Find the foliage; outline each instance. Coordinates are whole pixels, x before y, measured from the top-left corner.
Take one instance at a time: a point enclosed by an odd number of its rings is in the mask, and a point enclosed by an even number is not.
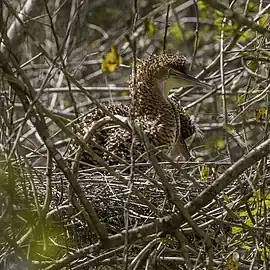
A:
[[[264,144],[269,138],[269,72],[270,26],[269,3],[265,1],[176,1],[169,6],[168,22],[166,22],[167,3],[158,0],[144,1],[42,1],[41,5],[34,1],[1,1],[1,37],[0,60],[1,64],[0,117],[0,219],[2,232],[0,236],[0,268],[15,269],[19,265],[24,269],[84,269],[191,269],[269,269],[269,209],[270,205],[269,176],[269,149]],[[148,164],[138,164],[135,160],[121,161],[118,166],[91,165],[78,171],[73,160],[67,162],[65,154],[70,138],[84,142],[85,138],[79,136],[74,123],[87,112],[105,102],[130,104],[131,100],[127,85],[134,62],[139,67],[141,59],[152,53],[161,53],[164,47],[169,52],[183,52],[191,64],[187,69],[188,73],[211,85],[211,89],[200,88],[178,89],[172,93],[195,119],[197,133],[187,141],[188,149],[196,159],[187,161],[181,156],[171,164],[169,158],[160,161],[150,157]],[[90,141],[90,149],[98,142]],[[116,126],[120,122],[110,121]],[[131,123],[129,118],[123,125]]]
[[[122,63],[122,57],[118,55],[117,47],[115,46],[113,46],[110,51],[106,54],[103,60],[101,69],[102,69],[103,72],[114,72],[118,66]]]

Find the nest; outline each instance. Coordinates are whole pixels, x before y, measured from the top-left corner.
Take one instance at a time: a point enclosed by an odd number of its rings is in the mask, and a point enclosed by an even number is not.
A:
[[[156,221],[161,217],[172,215],[179,212],[175,202],[178,198],[184,205],[195,199],[202,190],[211,185],[212,181],[197,181],[193,184],[194,176],[199,177],[199,171],[192,176],[186,174],[186,170],[191,171],[188,167],[184,167],[179,171],[171,168],[167,165],[163,165],[166,179],[174,191],[177,198],[171,198],[170,193],[152,169],[145,176],[134,174],[131,180],[130,175],[122,175],[122,180],[104,173],[87,170],[80,171],[77,180],[84,194],[93,207],[99,219],[103,225],[109,237],[125,232],[126,230],[149,224]],[[89,225],[86,212],[77,196],[73,191],[64,175],[56,172],[51,177],[51,191],[52,196],[48,211],[42,223],[36,209],[35,195],[42,206],[48,191],[46,187],[46,178],[44,172],[37,171],[32,184],[26,181],[17,182],[16,209],[16,215],[21,217],[21,221],[17,221],[17,233],[21,234],[27,228],[25,220],[32,224],[34,238],[37,243],[44,241],[55,244],[48,252],[55,259],[64,257],[67,251],[73,252],[97,245],[99,238]],[[224,243],[224,239],[233,238],[230,223],[233,219],[228,214],[224,215],[224,209],[221,204],[213,202],[192,217],[193,221],[207,231],[207,235],[212,241],[212,248],[214,252],[214,263],[219,267],[225,263],[219,252],[228,253],[229,248]],[[163,234],[157,233],[146,239],[138,239],[135,244],[130,246],[127,255],[131,263],[141,250],[151,242],[166,236],[168,243],[164,242],[161,249],[153,248],[149,255],[155,257],[153,264],[158,269],[164,269],[162,265],[173,266],[186,264],[179,246],[179,240],[173,231]],[[205,239],[201,239],[188,222],[181,226],[180,231],[183,235],[185,240],[182,244],[186,245],[191,253],[191,261],[196,262],[196,250],[204,249],[206,245]],[[95,255],[77,260],[72,265],[73,269],[86,269],[90,265],[102,265],[103,269],[111,269],[109,265],[122,265],[122,259],[123,248],[119,247],[120,253],[113,260],[98,260],[94,263]],[[239,178],[238,181],[229,186],[224,192],[230,195],[230,200],[234,201],[243,196],[243,190],[250,191],[249,186],[242,183]],[[30,252],[32,260],[43,261],[39,255]],[[138,192],[144,197],[144,202],[137,196]],[[239,248],[243,253],[247,252],[244,248]],[[220,224],[221,216],[224,222]],[[37,247],[32,242],[32,248]],[[193,256],[190,249],[194,249]],[[22,214],[25,219],[22,223]],[[151,253],[156,250],[157,254]],[[173,259],[168,261],[169,256]],[[221,202],[220,197],[217,202]]]

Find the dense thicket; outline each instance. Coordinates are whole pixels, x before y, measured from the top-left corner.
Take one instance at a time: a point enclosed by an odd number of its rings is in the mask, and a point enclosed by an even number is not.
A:
[[[233,1],[142,1],[100,1],[46,1],[28,0],[14,1],[2,0],[0,4],[1,47],[0,52],[0,222],[0,269],[206,269],[269,269],[269,209],[270,203],[269,180],[269,112],[270,4],[266,1],[249,0]],[[187,141],[191,154],[197,158],[193,161],[186,161],[181,156],[176,163],[166,160],[160,164],[153,158],[141,168],[136,165],[126,173],[125,169],[132,161],[109,168],[104,163],[81,170],[67,162],[64,155],[70,138],[74,136],[74,120],[102,102],[130,103],[128,83],[134,63],[152,53],[161,53],[165,50],[172,53],[183,52],[190,61],[188,73],[211,85],[211,89],[192,88],[177,89],[174,93],[189,113],[193,115],[200,131]],[[83,139],[77,138],[82,145]]]

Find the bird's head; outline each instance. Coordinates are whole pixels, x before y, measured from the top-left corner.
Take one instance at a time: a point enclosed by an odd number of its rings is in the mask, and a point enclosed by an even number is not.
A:
[[[187,61],[185,57],[181,54],[177,53],[178,54],[170,54],[164,53],[159,55],[151,55],[145,60],[144,65],[151,68],[147,70],[144,70],[144,72],[151,72],[154,84],[161,90],[164,97],[167,97],[170,90],[174,88],[177,88],[191,86],[197,86],[209,88],[209,85],[187,74]]]

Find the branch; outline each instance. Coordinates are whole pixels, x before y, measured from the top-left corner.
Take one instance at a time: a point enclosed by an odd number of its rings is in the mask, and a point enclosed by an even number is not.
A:
[[[198,197],[191,202],[185,205],[185,207],[190,214],[193,215],[208,204],[223,190],[234,180],[239,176],[247,169],[261,159],[270,153],[270,139],[268,139],[239,160],[229,168],[210,186],[198,195]],[[179,228],[186,221],[181,213],[177,213],[161,218],[157,219],[153,222],[128,230],[128,241],[130,245],[139,239],[143,239],[148,236],[154,234],[161,232],[171,232]],[[124,244],[125,234],[125,230],[124,232],[108,237],[108,239],[102,243],[97,243],[79,250],[73,254],[65,257],[59,260],[53,265],[46,268],[47,270],[58,269],[66,265],[79,258],[84,257],[90,253],[97,252],[103,249],[108,249],[118,247]]]
[[[26,78],[23,82],[14,76],[11,67],[2,53],[0,53],[0,62],[2,66],[3,71],[1,72],[3,77],[10,85],[20,99],[25,111],[33,125],[34,125],[39,135],[43,139],[44,143],[61,170],[63,171],[65,175],[81,202],[94,225],[93,230],[98,233],[101,240],[107,238],[107,234],[94,209],[92,204],[86,197],[81,188],[79,184],[70,170],[62,156],[56,148],[51,139],[43,116],[42,107],[38,100],[36,98],[34,91],[31,87],[30,83]],[[20,75],[25,79],[25,76],[15,60],[11,53],[9,58]],[[29,85],[28,90],[24,85]],[[88,225],[91,227],[91,224]]]
[[[18,14],[19,17],[21,21],[14,19],[7,32],[7,37],[9,38],[11,46],[9,49],[13,48],[19,44],[20,44],[22,40],[25,36],[25,29],[26,25],[25,24],[29,22],[32,19],[40,14],[44,6],[45,5],[41,4],[39,0],[28,0],[25,4],[23,8]],[[6,48],[2,42],[1,47],[1,51],[4,55],[6,52]],[[6,5],[6,0],[5,3]]]
[[[267,29],[259,25],[236,12],[222,4],[221,1],[218,2],[214,0],[204,0],[204,2],[211,6],[213,8],[221,12],[227,17],[236,21],[241,25],[246,26],[251,29],[258,32],[268,38],[270,38],[270,30]]]

